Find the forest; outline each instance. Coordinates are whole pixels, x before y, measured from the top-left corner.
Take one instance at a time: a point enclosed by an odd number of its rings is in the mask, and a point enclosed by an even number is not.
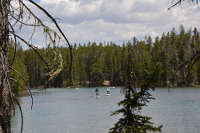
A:
[[[182,24],[177,31],[174,27],[169,33],[163,33],[161,36],[154,39],[150,36],[145,36],[143,40],[139,40],[135,37],[131,40],[120,45],[118,45],[112,42],[103,42],[98,44],[95,42],[90,42],[82,44],[72,44],[73,58],[72,70],[70,72],[70,76],[66,76],[70,66],[69,57],[70,59],[69,48],[63,47],[61,46],[58,48],[63,58],[63,68],[59,74],[48,84],[48,87],[79,87],[102,86],[106,85],[115,86],[123,86],[125,82],[126,77],[125,73],[129,66],[136,76],[139,81],[143,79],[143,73],[150,70],[149,68],[159,63],[161,64],[161,68],[160,78],[156,86],[162,87],[171,86],[198,86],[200,82],[200,62],[197,61],[200,50],[200,34],[196,28],[185,30]],[[28,85],[32,88],[43,87],[45,80],[45,64],[41,60],[37,54],[35,54],[33,49],[29,49],[23,50],[21,45],[18,43],[15,62],[13,67],[27,80]],[[45,50],[45,48],[37,48],[38,52],[41,56],[46,58],[48,62],[54,62],[51,52]],[[10,44],[9,51],[10,55],[9,57],[11,62],[14,55],[14,41],[10,39]],[[24,84],[23,79],[18,76],[15,71],[10,71],[11,76],[18,80],[22,86]],[[14,92],[16,93],[23,89],[18,84],[13,81],[12,86]],[[110,84],[104,84],[106,80]],[[187,66],[183,64],[187,62]]]

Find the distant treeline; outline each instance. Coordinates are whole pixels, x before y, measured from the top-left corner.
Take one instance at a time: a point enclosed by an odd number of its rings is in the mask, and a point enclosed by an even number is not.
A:
[[[73,44],[73,66],[70,75],[66,77],[66,75],[69,69],[70,59],[69,48],[63,47],[59,47],[59,50],[63,58],[63,69],[49,84],[49,86],[54,87],[83,86],[102,86],[104,81],[109,81],[110,86],[122,86],[126,81],[127,72],[133,72],[139,81],[145,78],[143,74],[144,72],[149,71],[152,66],[157,63],[161,64],[162,73],[160,74],[161,78],[158,82],[157,86],[163,87],[166,86],[193,86],[198,85],[200,78],[200,62],[195,60],[195,59],[199,58],[198,53],[200,53],[200,34],[196,28],[185,31],[183,25],[180,25],[178,34],[174,28],[170,31],[172,32],[165,33],[160,37],[156,37],[154,41],[150,36],[145,37],[144,40],[138,40],[134,37],[128,42],[118,45],[112,42],[95,44],[95,42],[89,42],[86,44]],[[24,50],[21,47],[18,43],[16,59],[13,67],[23,75],[27,81],[30,87],[36,87],[43,86],[45,77],[45,65],[38,56],[32,49]],[[51,53],[47,52],[45,48],[38,49],[38,52],[49,61],[54,61]],[[11,39],[10,56],[10,60],[11,62],[14,55],[13,41]],[[24,84],[15,72],[11,71],[11,76],[19,80],[20,83]],[[12,87],[18,89],[19,85],[17,83],[13,83]],[[183,65],[186,61],[188,64]]]

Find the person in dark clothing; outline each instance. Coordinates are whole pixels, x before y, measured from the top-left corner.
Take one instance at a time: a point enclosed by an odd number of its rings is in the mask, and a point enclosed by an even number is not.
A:
[[[95,91],[96,94],[96,98],[99,97],[99,89],[97,87]]]

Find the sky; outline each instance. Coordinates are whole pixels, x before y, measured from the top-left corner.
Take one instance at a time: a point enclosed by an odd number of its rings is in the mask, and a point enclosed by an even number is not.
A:
[[[78,43],[82,44],[90,42],[97,42],[97,45],[99,42],[106,43],[112,41],[112,42],[120,45],[124,42],[132,41],[132,38],[135,37],[140,41],[146,36],[151,36],[153,40],[158,36],[161,37],[163,33],[170,32],[174,27],[178,34],[181,23],[187,32],[190,29],[195,27],[200,31],[200,8],[194,3],[189,3],[188,1],[184,1],[181,6],[179,5],[169,10],[167,9],[172,5],[171,0],[33,0],[36,2],[42,7],[46,10],[55,18],[60,18],[56,20],[71,44]],[[51,28],[55,28],[51,20],[47,17],[40,11],[33,6],[30,2],[26,1],[26,3],[33,12]],[[40,46],[45,47],[45,42],[38,33],[34,38],[33,43]],[[21,32],[20,34],[26,38],[28,30],[28,28]]]

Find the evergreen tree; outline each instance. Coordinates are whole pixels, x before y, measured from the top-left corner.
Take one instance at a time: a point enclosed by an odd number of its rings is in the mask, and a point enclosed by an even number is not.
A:
[[[26,70],[26,68],[24,64],[24,53],[22,47],[21,47],[19,42],[17,45],[18,46],[14,46],[15,44],[13,40],[11,38],[9,45],[9,60],[12,66],[12,68],[10,72],[10,76],[13,78],[11,78],[12,80],[11,84],[12,92],[16,94],[17,94],[21,91],[25,89],[23,88],[26,88],[26,85],[30,85],[25,83],[28,83],[28,74]],[[16,71],[20,73],[20,75],[16,73]],[[24,80],[25,78],[26,82],[24,82]],[[15,49],[16,47],[16,51]]]
[[[142,110],[142,107],[147,106],[147,103],[152,99],[154,99],[150,93],[149,92],[150,89],[154,90],[153,86],[151,85],[155,85],[157,84],[157,80],[159,80],[161,71],[161,63],[157,63],[151,66],[151,70],[146,71],[144,74],[145,79],[142,80],[140,84],[140,88],[136,88],[138,87],[138,83],[136,75],[132,72],[127,71],[128,76],[126,85],[124,89],[125,97],[125,99],[119,102],[118,105],[123,107],[122,108],[116,111],[112,112],[111,116],[112,115],[122,114],[122,118],[120,118],[113,128],[110,129],[110,133],[140,133],[157,132],[161,132],[161,130],[162,126],[156,127],[154,127],[152,122],[150,122],[151,118],[152,117],[145,116],[141,116],[140,114]]]

